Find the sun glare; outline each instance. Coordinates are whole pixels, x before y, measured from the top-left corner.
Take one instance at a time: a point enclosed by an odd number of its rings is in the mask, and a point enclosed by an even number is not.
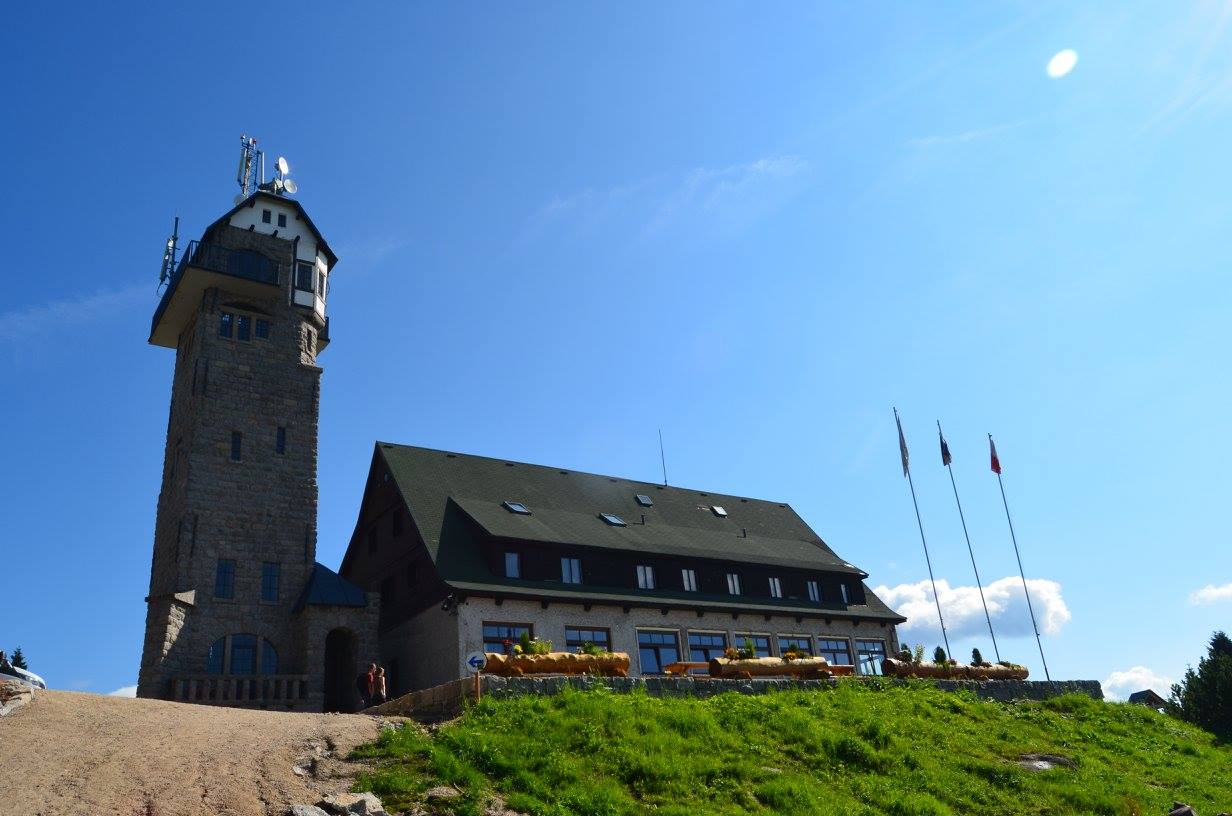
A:
[[[1065,49],[1055,54],[1048,63],[1046,70],[1049,77],[1054,79],[1058,79],[1065,76],[1071,72],[1075,66],[1078,60],[1078,54],[1073,49]]]

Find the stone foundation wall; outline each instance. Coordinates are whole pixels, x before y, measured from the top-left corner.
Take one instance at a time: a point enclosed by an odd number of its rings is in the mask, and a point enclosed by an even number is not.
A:
[[[482,694],[499,698],[530,694],[549,695],[559,693],[566,688],[585,690],[605,687],[616,692],[628,692],[643,688],[649,695],[704,698],[723,693],[762,694],[780,691],[828,688],[837,683],[836,679],[818,680],[763,679],[737,680],[690,677],[599,678],[588,676],[553,676],[508,678],[482,675]],[[931,683],[943,691],[967,690],[983,699],[1007,702],[1018,700],[1042,700],[1073,693],[1084,694],[1098,700],[1104,699],[1099,681],[1088,680],[1066,681],[966,681],[938,680]],[[453,716],[460,711],[464,700],[474,699],[476,684],[472,676],[408,694],[365,712],[373,714],[431,717]],[[879,682],[891,685],[907,685],[909,681],[877,678]]]

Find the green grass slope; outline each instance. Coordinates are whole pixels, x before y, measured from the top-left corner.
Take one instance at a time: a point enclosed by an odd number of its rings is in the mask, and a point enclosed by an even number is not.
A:
[[[1175,798],[1189,803],[1205,816],[1232,809],[1232,750],[1214,745],[1210,734],[1144,708],[1069,696],[1042,703],[1005,704],[981,701],[966,693],[944,693],[925,685],[879,687],[846,682],[831,690],[752,696],[729,694],[709,699],[654,698],[641,693],[567,692],[558,696],[486,699],[432,735],[416,727],[384,732],[378,742],[356,753],[378,762],[376,770],[360,778],[356,789],[375,791],[391,810],[418,802],[428,787],[449,782],[465,794],[449,806],[458,814],[481,813],[490,794],[499,794],[511,809],[533,814],[863,814],[1164,814]],[[1038,772],[1021,768],[1016,760],[1024,753],[1054,753],[1075,759],[1079,766]]]

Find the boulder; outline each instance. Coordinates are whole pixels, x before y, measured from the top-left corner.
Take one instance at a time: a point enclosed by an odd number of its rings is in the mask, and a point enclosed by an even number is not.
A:
[[[335,816],[382,816],[386,813],[379,799],[373,793],[341,793],[326,798],[318,802],[318,807],[326,812]]]

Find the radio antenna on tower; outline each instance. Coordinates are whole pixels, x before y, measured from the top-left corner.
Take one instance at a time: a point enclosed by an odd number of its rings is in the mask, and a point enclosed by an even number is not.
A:
[[[174,273],[176,264],[178,237],[178,226],[179,218],[177,215],[174,220],[173,231],[172,235],[167,239],[160,272],[158,289],[166,284]]]
[[[257,142],[256,138],[241,134],[241,150],[236,179],[241,191],[236,200],[237,204],[247,198],[264,179],[264,153],[256,148]],[[257,174],[261,175],[259,181],[254,178]]]

